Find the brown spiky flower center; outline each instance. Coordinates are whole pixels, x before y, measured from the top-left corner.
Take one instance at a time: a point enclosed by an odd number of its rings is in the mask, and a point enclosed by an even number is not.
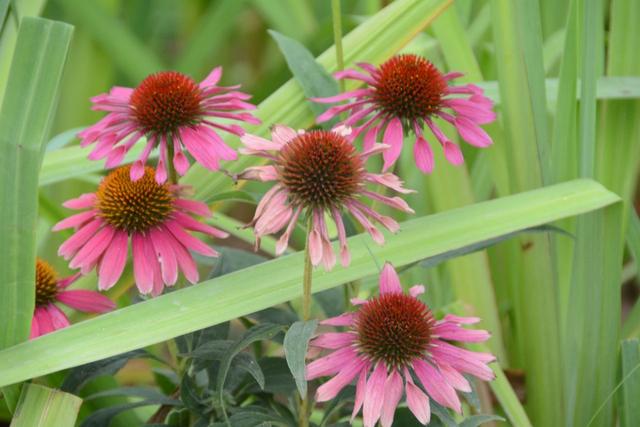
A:
[[[178,72],[168,71],[150,75],[141,82],[131,95],[130,102],[133,115],[140,126],[147,132],[165,134],[173,132],[180,127],[197,123],[201,114],[201,91],[197,83],[189,77]]]
[[[162,222],[174,211],[173,205],[174,197],[169,188],[169,184],[159,185],[154,178],[155,172],[153,168],[146,167],[143,176],[135,182],[130,180],[130,166],[125,166],[114,170],[101,182],[96,193],[98,201],[96,206],[99,212],[99,216],[103,218],[105,222],[119,230],[125,231],[130,234],[136,232],[143,233]]]
[[[289,191],[291,200],[294,205],[312,208],[322,208],[339,207],[344,201],[358,192],[363,183],[364,175],[364,168],[362,160],[352,144],[344,137],[334,132],[319,130],[315,130],[297,136],[292,140],[280,151],[276,164],[282,183]]]
[[[55,298],[58,293],[57,281],[57,273],[47,262],[37,257],[36,264],[36,306],[43,306],[55,301]]]
[[[411,54],[403,54],[391,58],[379,67],[378,83],[375,87],[375,99],[384,112],[403,119],[411,120],[432,115],[440,109],[443,96],[447,88],[447,84],[441,72],[430,62],[419,56]]]
[[[409,365],[414,359],[423,358],[430,341],[435,320],[429,308],[416,298],[400,293],[392,293],[382,295],[364,304],[358,312],[356,319],[357,342],[358,350],[374,362],[384,362],[387,367],[401,367]]]

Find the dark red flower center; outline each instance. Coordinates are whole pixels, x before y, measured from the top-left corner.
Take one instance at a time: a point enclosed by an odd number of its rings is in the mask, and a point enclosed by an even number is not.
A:
[[[435,321],[429,308],[416,298],[400,293],[382,295],[362,305],[358,312],[356,320],[356,328],[358,336],[357,343],[359,351],[368,357],[373,362],[383,361],[387,367],[400,367],[409,365],[414,359],[423,357],[431,338],[431,332]]]
[[[169,189],[169,184],[160,185],[154,179],[155,171],[150,167],[145,167],[144,175],[136,181],[130,181],[130,166],[124,166],[113,171],[101,181],[96,193],[98,201],[97,208],[104,221],[117,229],[125,231],[130,234],[134,232],[145,232],[165,220],[173,211],[173,204],[174,198]]]
[[[55,298],[58,293],[57,280],[57,273],[47,262],[37,257],[36,264],[36,306],[43,306],[55,301]]]
[[[364,166],[362,160],[352,144],[344,137],[334,132],[319,130],[314,130],[298,136],[292,140],[280,151],[276,165],[282,182],[289,191],[293,204],[312,208],[321,208],[338,207],[348,198],[355,194],[363,184],[364,173]]]
[[[403,119],[412,120],[431,115],[440,110],[442,98],[447,88],[447,84],[441,72],[430,62],[419,56],[411,54],[403,54],[391,58],[379,67],[378,83],[375,87],[375,99],[384,112]]]
[[[150,75],[142,81],[132,94],[130,102],[134,117],[146,132],[164,134],[171,133],[180,127],[197,123],[201,114],[201,92],[197,83],[189,77],[178,72],[168,71]]]

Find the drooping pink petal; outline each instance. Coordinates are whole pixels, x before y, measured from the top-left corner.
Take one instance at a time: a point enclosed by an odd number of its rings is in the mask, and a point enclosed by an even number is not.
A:
[[[276,255],[280,255],[286,251],[291,234],[295,228],[299,216],[302,210],[300,206],[295,209],[287,227],[285,231],[277,242],[276,245]]]
[[[389,149],[383,152],[384,165],[383,166],[383,171],[387,171],[395,162],[401,154],[403,143],[403,128],[401,120],[398,118],[393,118],[388,124],[384,134],[383,141],[384,143],[390,145]]]
[[[59,279],[57,283],[58,290],[63,290],[65,289],[73,283],[79,278],[82,276],[81,273],[76,273],[72,275],[65,278]]]
[[[128,236],[126,232],[118,230],[115,234],[110,244],[106,249],[100,263],[98,274],[99,281],[98,282],[99,289],[104,290],[108,289],[114,285],[121,276],[126,264],[128,249]]]
[[[187,232],[182,227],[177,221],[167,221],[164,225],[173,235],[174,237],[189,249],[202,255],[212,257],[218,256],[218,254],[215,250]]]
[[[326,356],[317,359],[307,365],[306,370],[306,379],[311,380],[323,376],[335,374],[348,363],[358,358],[358,357],[354,349],[350,347],[345,347],[333,352]]]
[[[401,377],[397,370],[394,369],[387,379],[385,386],[383,406],[382,407],[380,421],[382,427],[392,427],[395,411],[402,396],[403,388],[403,382]]]
[[[458,166],[464,163],[464,158],[462,152],[458,146],[454,142],[447,141],[443,146],[445,158],[453,165]]]
[[[363,404],[365,394],[367,375],[370,367],[369,364],[365,364],[361,370],[356,384],[356,388],[354,406],[351,417],[351,424],[355,418],[355,417],[360,410]]]
[[[92,219],[96,217],[96,211],[91,210],[85,212],[79,213],[71,216],[61,221],[54,225],[51,231],[58,231],[69,228],[76,228],[80,227]]]
[[[331,326],[348,326],[352,325],[356,317],[356,313],[348,312],[343,314],[320,321],[320,325]]]
[[[483,342],[490,338],[490,334],[484,330],[463,329],[455,324],[448,322],[436,324],[433,330],[435,334],[441,338],[453,341],[468,342]]]
[[[97,292],[87,290],[80,289],[76,290],[67,290],[59,293],[56,298],[59,302],[79,311],[93,313],[103,313],[113,310],[116,306],[114,302],[105,296]]]
[[[451,322],[461,324],[474,324],[480,322],[481,319],[478,317],[464,317],[451,314],[446,314],[443,320],[443,321],[447,322]]]
[[[406,194],[415,193],[415,190],[408,189],[404,188],[402,180],[397,176],[391,173],[377,174],[372,173],[368,173],[366,177],[367,181],[383,185],[394,190],[400,193]]]
[[[199,201],[186,199],[178,198],[174,200],[173,205],[185,211],[189,212],[205,217],[211,217],[211,212],[207,204]]]
[[[182,244],[174,238],[172,234],[165,227],[161,227],[165,239],[172,248],[175,254],[178,265],[187,280],[193,284],[197,283],[199,279],[199,273],[195,262],[193,258]]]
[[[157,258],[160,264],[163,282],[170,286],[174,285],[176,283],[178,275],[177,261],[175,252],[170,242],[159,229],[151,229],[149,233],[153,247],[158,258]]]
[[[461,404],[454,389],[443,377],[438,370],[425,361],[417,359],[413,361],[413,369],[429,396],[441,405],[448,407],[459,413],[461,412]]]
[[[82,246],[86,244],[89,240],[102,225],[102,219],[96,219],[86,224],[65,241],[58,249],[58,255],[62,256],[67,260],[71,258]]]
[[[133,233],[132,238],[133,265],[134,269],[134,274],[136,285],[141,294],[147,294],[151,292],[153,288],[153,267],[147,256],[147,250],[145,249],[147,236],[146,237],[139,233]]]
[[[70,267],[74,269],[82,267],[83,270],[93,266],[108,247],[116,231],[112,226],[106,226],[101,229],[87,241],[85,245],[79,250],[69,264]]]
[[[380,295],[391,293],[402,293],[402,287],[400,283],[399,277],[392,264],[387,262],[384,266],[380,275],[379,284]]]
[[[493,142],[488,134],[472,120],[464,116],[458,116],[455,120],[455,126],[463,139],[470,144],[479,147],[486,147],[492,144]]]
[[[342,266],[347,267],[349,264],[351,259],[349,250],[347,244],[345,227],[342,218],[341,214],[337,208],[332,207],[332,216],[336,225],[340,246],[341,262]]]
[[[77,198],[68,200],[63,203],[62,206],[71,209],[79,210],[93,207],[97,199],[95,193],[85,193]]]
[[[280,124],[276,124],[271,128],[271,133],[273,142],[283,145],[287,143],[298,136],[298,133],[293,129],[284,125]]]
[[[346,386],[354,379],[366,362],[361,359],[358,358],[348,361],[336,375],[317,389],[316,394],[316,400],[319,402],[324,402],[332,399]]]
[[[363,406],[363,419],[365,427],[374,427],[381,415],[382,408],[384,401],[385,385],[387,377],[386,368],[383,363],[378,363],[369,378],[366,384],[364,401]]]
[[[455,369],[446,363],[442,361],[437,361],[436,363],[439,370],[442,375],[447,382],[456,389],[465,392],[471,392],[471,387],[469,383],[463,375]]]
[[[405,371],[406,384],[405,388],[407,405],[418,421],[423,424],[428,424],[430,420],[430,405],[428,396],[418,387],[414,384],[408,371]]]
[[[323,251],[322,244],[322,240],[319,233],[316,229],[312,229],[308,237],[309,241],[309,252],[312,264],[315,266],[319,265],[322,259]]]
[[[434,160],[433,153],[430,146],[426,140],[422,137],[418,137],[414,145],[414,155],[416,164],[421,171],[425,173],[432,173],[434,165]]]
[[[48,304],[43,308],[45,308],[49,316],[53,330],[61,329],[66,327],[70,324],[68,319],[64,313],[54,304]]]
[[[344,347],[349,345],[353,343],[356,338],[355,334],[347,332],[342,333],[340,332],[327,332],[329,333],[324,333],[315,338],[310,344],[314,346],[319,347],[326,349],[336,349]]]
[[[39,323],[39,318],[36,314],[38,310],[38,307],[36,307],[34,312],[34,316],[32,317],[30,333],[29,340],[33,339],[41,335],[40,330]]]
[[[273,181],[278,178],[278,174],[275,168],[270,165],[265,166],[256,166],[250,167],[244,170],[239,176],[240,179],[256,180],[264,182]]]

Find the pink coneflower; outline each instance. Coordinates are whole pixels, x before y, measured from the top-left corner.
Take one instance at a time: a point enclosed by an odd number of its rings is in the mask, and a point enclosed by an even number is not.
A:
[[[227,233],[192,219],[191,214],[211,216],[207,204],[179,197],[183,188],[177,185],[159,184],[155,181],[153,168],[145,167],[143,175],[137,182],[130,179],[130,166],[124,166],[113,171],[103,179],[95,193],[84,194],[63,204],[66,208],[88,210],[65,219],[54,226],[55,231],[73,227],[78,231],[60,246],[58,253],[70,262],[70,268],[80,268],[84,275],[95,267],[99,278],[99,289],[107,289],[114,285],[120,277],[126,264],[129,240],[132,246],[134,274],[137,286],[141,293],[157,295],[161,293],[165,284],[171,286],[176,284],[179,269],[190,283],[197,283],[199,276],[195,262],[189,250],[211,257],[219,256],[216,251],[186,231],[196,231],[220,238],[228,237]]]
[[[281,125],[273,127],[271,141],[249,134],[244,135],[241,139],[244,146],[239,152],[272,159],[273,165],[250,167],[241,174],[242,178],[277,182],[265,195],[258,205],[252,223],[258,247],[262,236],[286,229],[276,245],[276,254],[282,254],[287,247],[289,238],[299,217],[303,214],[310,222],[309,247],[311,262],[315,267],[322,262],[326,270],[332,268],[336,261],[325,220],[325,214],[332,218],[336,225],[339,240],[342,266],[349,265],[350,258],[342,216],[343,211],[350,213],[370,234],[378,244],[384,243],[384,237],[371,221],[378,222],[392,232],[398,232],[399,224],[391,218],[380,214],[360,200],[366,197],[405,212],[414,213],[405,201],[398,197],[388,197],[366,188],[366,184],[382,185],[401,193],[413,192],[403,188],[400,179],[391,173],[377,174],[367,172],[364,167],[367,158],[386,149],[384,145],[376,144],[360,154],[346,138],[350,130],[343,127],[331,131],[317,130],[303,133]]]
[[[392,57],[378,68],[366,63],[357,64],[367,73],[349,69],[335,73],[335,78],[356,80],[366,83],[367,87],[349,91],[333,97],[312,99],[321,103],[333,103],[350,100],[344,105],[332,107],[318,117],[318,122],[324,122],[343,112],[349,112],[349,117],[340,123],[349,126],[355,126],[352,139],[363,133],[365,150],[372,145],[384,128],[383,142],[390,145],[390,149],[384,152],[384,171],[392,166],[401,153],[405,132],[415,132],[414,156],[418,168],[425,173],[432,172],[434,164],[433,154],[422,130],[425,123],[443,147],[445,156],[451,164],[458,165],[463,162],[463,156],[459,147],[449,140],[433,120],[438,117],[452,124],[465,141],[477,147],[485,147],[492,144],[491,137],[478,125],[489,123],[495,120],[492,101],[483,95],[483,90],[474,84],[455,86],[448,85],[450,81],[463,75],[456,72],[443,74],[428,60],[414,54],[404,54]]]
[[[76,274],[66,278],[58,279],[56,271],[45,261],[38,258],[36,262],[36,298],[34,315],[32,320],[30,338],[32,339],[69,325],[69,320],[62,310],[55,305],[56,302],[66,305],[78,311],[93,313],[103,313],[114,309],[115,305],[110,299],[95,291],[83,290],[66,290],[80,275]]]
[[[90,160],[106,159],[105,167],[110,168],[119,165],[126,154],[141,137],[146,136],[147,140],[145,148],[131,169],[131,180],[140,179],[144,173],[144,167],[152,149],[159,145],[160,158],[156,172],[156,181],[161,184],[167,180],[167,162],[171,160],[178,174],[184,175],[189,167],[189,162],[182,150],[188,151],[194,159],[208,169],[218,170],[220,160],[235,160],[238,154],[225,143],[217,132],[224,131],[240,136],[245,133],[239,125],[227,123],[235,120],[259,125],[259,120],[247,112],[239,111],[254,109],[255,105],[245,102],[251,96],[235,90],[241,86],[222,87],[217,85],[222,75],[222,67],[217,67],[199,84],[186,75],[172,71],[160,72],[149,76],[136,88],[115,87],[107,94],[102,94],[92,98],[93,109],[109,112],[103,119],[79,133],[82,147],[97,143],[89,156]],[[171,152],[174,158],[167,159]]]
[[[426,424],[430,419],[429,397],[441,405],[460,412],[461,404],[455,390],[466,392],[472,391],[470,385],[462,374],[471,374],[483,380],[492,380],[495,376],[487,364],[496,359],[491,354],[474,352],[455,346],[447,341],[466,342],[481,342],[489,339],[489,332],[482,330],[468,330],[461,326],[478,322],[478,318],[447,315],[440,321],[435,320],[430,309],[416,297],[425,291],[422,285],[413,286],[409,291],[409,295],[404,294],[397,274],[391,265],[386,263],[380,277],[380,296],[367,300],[352,300],[353,304],[359,306],[358,310],[322,321],[322,325],[343,326],[349,328],[347,332],[321,334],[309,344],[317,348],[335,351],[310,363],[307,367],[307,379],[311,380],[319,377],[335,375],[317,389],[316,399],[320,402],[331,400],[347,385],[357,378],[355,402],[352,418],[363,408],[364,427],[373,427],[379,419],[383,427],[391,426],[396,408],[404,392],[409,409],[421,423]]]

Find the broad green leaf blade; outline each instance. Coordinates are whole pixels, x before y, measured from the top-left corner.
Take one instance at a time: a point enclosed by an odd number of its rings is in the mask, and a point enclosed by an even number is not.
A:
[[[290,70],[307,98],[318,97],[328,97],[338,94],[338,85],[331,75],[319,64],[305,46],[295,40],[285,36],[271,29],[269,33],[275,40],[284,56]],[[308,105],[314,114],[318,115],[326,110],[329,106],[308,101]]]
[[[626,340],[622,342],[621,359],[621,375],[622,387],[619,392],[620,422],[620,427],[634,427],[640,425],[640,407],[637,402],[640,402],[640,348],[638,339]]]
[[[79,397],[66,393],[35,384],[28,384],[24,386],[22,394],[13,419],[11,423],[11,427],[73,427],[75,423],[82,401]]]
[[[6,385],[143,347],[289,301],[301,296],[303,253],[297,253],[235,272],[82,322],[0,352],[0,366],[12,366],[0,371],[0,386]],[[388,235],[385,246],[376,246],[367,235],[362,234],[349,238],[348,243],[352,253],[352,262],[348,268],[336,267],[330,272],[319,270],[314,273],[314,293],[376,273],[381,262],[388,261],[399,267],[454,249],[518,230],[532,227],[598,209],[618,201],[618,197],[594,181],[577,180],[553,186],[481,203],[405,222],[397,235]]]
[[[392,3],[344,37],[345,67],[361,61],[377,63],[383,61],[410,41],[435,18],[452,3],[452,0],[400,0]],[[255,114],[264,123],[249,132],[264,136],[268,135],[270,127],[275,123],[283,123],[294,128],[306,128],[314,122],[314,116],[305,105],[308,101],[296,80],[290,80],[259,105]],[[180,182],[195,187],[197,199],[205,199],[216,193],[227,190],[231,181],[221,174],[213,174],[199,165],[194,165]],[[318,63],[331,73],[336,70],[335,48],[331,47],[317,58]],[[237,173],[250,166],[258,164],[260,160],[252,156],[244,156],[226,167],[232,173]],[[226,140],[232,147],[238,146],[238,138],[234,137]]]
[[[493,339],[489,343],[491,350],[506,367],[509,362],[505,348],[495,291],[493,285],[487,252],[483,252],[452,260],[444,264],[457,298],[473,307],[473,314],[481,318],[480,328],[491,330]],[[466,165],[456,168],[448,164],[441,150],[436,146],[435,160],[438,165],[426,181],[425,191],[430,197],[435,211],[439,211],[464,206],[474,202],[470,177]],[[455,8],[450,8],[434,21],[434,31],[441,45],[444,57],[450,71],[464,70],[467,75],[461,78],[462,83],[482,80],[482,76],[471,46],[468,41],[458,14]],[[493,145],[489,150],[502,150],[502,147]],[[454,142],[458,139],[457,135],[448,133]],[[490,153],[495,157],[498,153]]]
[[[468,417],[459,424],[460,427],[478,427],[486,423],[493,421],[506,421],[502,417],[494,415],[476,415]]]
[[[86,158],[90,149],[74,146],[56,150],[46,153],[43,163],[40,179],[40,185],[47,185],[91,173],[103,172],[105,163],[101,161],[91,161]],[[605,77],[598,80],[597,99],[633,99],[640,98],[640,77]],[[476,82],[476,84],[484,89],[486,95],[497,103],[501,102],[497,81]],[[546,79],[547,98],[550,103],[557,99],[558,79]],[[125,163],[132,162],[139,156],[145,144],[141,141],[132,148],[123,161]],[[282,116],[278,120],[284,123],[290,123],[289,116]],[[285,102],[284,94],[278,101],[284,109]],[[303,108],[305,100],[301,99],[296,108]],[[152,151],[151,158],[157,158],[157,151]],[[229,190],[230,186],[226,186],[223,191]],[[306,124],[310,124],[311,117]]]
[[[296,382],[297,387],[300,394],[304,399],[307,394],[307,382],[305,376],[305,360],[309,341],[315,332],[318,325],[318,320],[313,320],[309,321],[298,321],[292,324],[285,336],[283,345],[287,363]]]
[[[0,231],[5,247],[0,258],[0,327],[0,349],[28,339],[35,301],[35,236],[38,200],[38,177],[44,144],[47,139],[58,95],[58,85],[66,59],[72,32],[70,25],[37,18],[23,18],[10,71],[7,88],[0,112],[0,196]],[[5,390],[10,410],[15,406],[15,393]]]
[[[538,0],[492,0],[493,32],[502,106],[502,117],[508,142],[505,147],[511,191],[524,191],[538,187],[549,181],[549,147],[542,53],[542,42]],[[519,245],[513,245],[504,262],[509,273],[509,282],[500,284],[513,296],[513,338],[515,342],[512,360],[516,360],[515,366],[525,369],[527,376],[527,404],[533,425],[562,425],[564,406],[562,375],[563,371],[557,279],[552,257],[555,251],[548,236],[541,235],[521,240]],[[518,246],[528,249],[518,250]]]
[[[567,339],[563,346],[566,358],[567,420],[566,425],[579,427],[586,425],[598,406],[611,394],[615,385],[620,327],[620,286],[623,242],[621,228],[623,208],[622,204],[617,204],[578,218],[577,226],[569,309],[567,313],[566,332]],[[600,412],[593,425],[606,426],[612,423],[613,411],[612,402],[608,402]]]

